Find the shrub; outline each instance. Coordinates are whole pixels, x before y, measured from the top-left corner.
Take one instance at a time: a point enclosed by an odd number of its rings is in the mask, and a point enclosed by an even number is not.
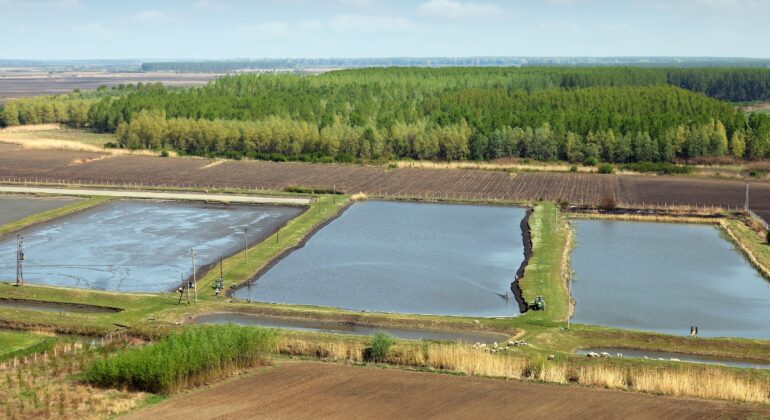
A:
[[[125,351],[109,358],[95,361],[86,368],[84,375],[85,380],[96,385],[110,387],[123,387],[155,393],[172,394],[188,386],[192,386],[208,381],[224,377],[239,369],[261,365],[268,363],[277,346],[277,334],[275,330],[231,325],[195,326],[167,337],[154,344]]]
[[[598,173],[603,174],[611,174],[615,171],[613,165],[606,163],[599,165],[598,169]]]
[[[607,196],[607,197],[602,198],[600,206],[603,210],[608,211],[612,211],[616,209],[617,205],[617,204],[614,198],[612,197]]]
[[[572,165],[569,170],[571,172],[577,172],[577,167],[576,165]]]
[[[377,331],[372,338],[371,349],[369,354],[372,361],[383,361],[387,355],[390,349],[395,342],[393,337],[387,333],[381,331]]]
[[[166,151],[165,149],[161,151],[160,156],[163,157],[169,157],[169,153],[167,149]]]
[[[583,162],[585,166],[596,166],[598,163],[598,159],[595,157],[588,157]]]

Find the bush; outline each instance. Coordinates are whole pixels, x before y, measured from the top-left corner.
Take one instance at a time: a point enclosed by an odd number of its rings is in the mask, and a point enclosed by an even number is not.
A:
[[[596,166],[598,163],[598,159],[594,157],[588,157],[583,162],[585,166]]]
[[[569,170],[571,172],[577,172],[577,167],[576,165],[572,165]]]
[[[611,211],[615,210],[617,206],[616,202],[614,198],[609,196],[603,198],[600,205],[601,208],[606,211]]]
[[[615,171],[613,165],[605,163],[598,166],[598,173],[603,174],[611,174]]]
[[[381,331],[377,331],[372,338],[371,349],[369,354],[372,361],[384,361],[387,354],[392,346],[395,342],[394,338],[387,333]]]
[[[166,151],[165,149],[161,151],[160,156],[163,157],[169,157],[169,153],[167,149]]]
[[[167,337],[154,344],[125,351],[109,358],[95,361],[86,368],[84,375],[85,380],[99,386],[135,389],[154,393],[171,394],[184,388],[224,377],[239,369],[267,364],[277,345],[277,334],[275,330],[231,325],[195,326]]]

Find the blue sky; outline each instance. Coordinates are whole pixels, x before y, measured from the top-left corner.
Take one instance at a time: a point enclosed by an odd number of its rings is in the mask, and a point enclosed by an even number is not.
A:
[[[770,0],[414,0],[253,0],[132,0],[0,0],[0,58],[37,59],[132,58],[209,58],[453,56],[719,56],[770,57]]]

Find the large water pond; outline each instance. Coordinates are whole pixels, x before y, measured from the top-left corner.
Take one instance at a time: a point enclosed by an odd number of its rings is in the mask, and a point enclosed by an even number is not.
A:
[[[718,228],[706,225],[692,225],[590,220],[573,221],[577,240],[571,259],[576,278],[571,289],[576,303],[574,318],[575,322],[688,336],[691,326],[699,326],[699,336],[716,337],[717,336],[770,339],[770,285],[722,235]]]
[[[523,208],[485,206],[407,203],[368,201],[353,205],[340,217],[311,237],[304,247],[293,252],[260,277],[251,289],[243,288],[235,292],[236,297],[264,302],[318,305],[358,310],[486,317],[515,315],[520,312],[511,292],[511,284],[524,257],[523,243],[520,223],[526,213]]]
[[[74,198],[41,198],[4,195],[0,195],[0,226],[34,214],[54,209],[73,203],[80,199]]]
[[[260,241],[301,212],[302,208],[267,206],[233,205],[213,205],[193,203],[137,201],[115,201],[23,231],[25,251],[24,280],[29,283],[106,290],[155,292],[172,289],[192,274],[190,249],[195,248],[197,267],[203,267],[242,249],[246,238],[251,244]],[[16,238],[6,238],[0,242],[0,280],[15,280]]]

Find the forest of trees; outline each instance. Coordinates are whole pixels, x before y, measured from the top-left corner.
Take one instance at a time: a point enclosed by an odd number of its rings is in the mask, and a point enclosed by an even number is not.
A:
[[[770,152],[770,117],[756,114],[747,119],[732,104],[668,84],[670,79],[713,96],[767,95],[770,87],[761,88],[760,80],[770,80],[770,72],[757,69],[693,69],[666,70],[619,67],[583,68],[400,68],[345,70],[314,76],[248,74],[223,77],[202,88],[169,89],[157,84],[124,87],[96,94],[73,95],[10,101],[0,113],[0,120],[4,125],[57,122],[115,133],[122,148],[172,149],[192,155],[289,159],[338,160],[399,158],[455,160],[518,157],[546,160],[629,162],[656,161],[727,155],[747,159],[766,158]]]

